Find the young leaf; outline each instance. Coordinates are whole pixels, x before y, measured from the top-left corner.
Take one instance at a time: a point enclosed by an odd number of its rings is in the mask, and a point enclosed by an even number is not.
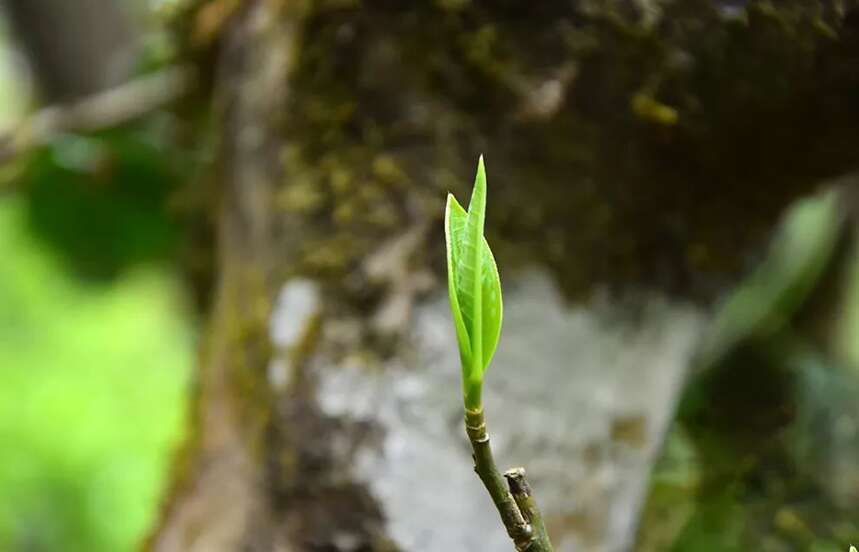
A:
[[[452,194],[448,194],[445,217],[445,226],[447,259],[449,300],[453,317],[460,353],[461,363],[463,367],[464,373],[470,370],[471,362],[471,350],[470,341],[458,297],[456,272],[455,267],[460,255],[460,242],[464,232],[467,214]]]
[[[483,235],[486,200],[486,179],[482,156],[479,162],[473,191],[468,212],[464,210],[452,195],[448,196],[445,225],[447,250],[449,294],[462,364],[467,403],[477,403],[470,406],[479,406],[479,397],[483,374],[490,362],[498,343],[503,313],[500,282],[496,265],[488,244]]]
[[[482,370],[486,369],[489,365],[495,352],[499,340],[503,316],[503,306],[500,279],[496,263],[488,243],[484,237],[483,242],[483,292],[484,298],[482,306],[483,314],[483,365]]]

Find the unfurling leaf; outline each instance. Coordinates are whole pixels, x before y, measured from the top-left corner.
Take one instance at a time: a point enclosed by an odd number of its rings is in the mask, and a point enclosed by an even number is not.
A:
[[[483,159],[481,155],[469,208],[467,213],[452,195],[448,195],[445,220],[449,296],[460,353],[466,406],[476,410],[480,405],[480,393],[483,375],[493,356],[499,339],[503,313],[500,281],[494,257],[483,235],[486,203],[486,180]]]

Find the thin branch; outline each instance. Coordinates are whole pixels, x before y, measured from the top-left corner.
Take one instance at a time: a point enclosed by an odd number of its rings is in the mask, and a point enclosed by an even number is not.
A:
[[[516,467],[505,472],[504,476],[507,480],[510,491],[524,518],[531,525],[534,536],[534,538],[540,541],[539,545],[531,550],[552,550],[552,546],[549,539],[541,513],[533,496],[530,486],[527,481],[524,468],[520,467]]]
[[[518,468],[507,473],[516,471],[515,482],[511,482],[509,476],[502,476],[496,466],[492,453],[483,410],[465,410],[466,431],[473,450],[474,469],[492,498],[508,534],[513,541],[517,551],[524,552],[552,552],[553,550],[545,530],[541,516],[524,477],[524,469]],[[517,493],[522,499],[522,504],[516,497]],[[517,476],[521,471],[521,479]]]
[[[174,101],[189,91],[194,83],[193,71],[186,67],[176,66],[137,78],[114,88],[92,95],[71,103],[52,106],[41,109],[17,126],[13,131],[0,136],[0,165],[5,164],[23,153],[48,144],[57,137],[67,132],[90,132],[120,125],[133,120]]]

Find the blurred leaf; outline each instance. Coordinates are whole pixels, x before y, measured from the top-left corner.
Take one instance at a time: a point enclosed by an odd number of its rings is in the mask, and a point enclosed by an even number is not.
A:
[[[93,137],[75,136],[65,137],[46,150],[34,153],[20,178],[28,199],[29,222],[35,234],[45,240],[78,274],[102,280],[116,277],[122,270],[138,264],[166,258],[172,251],[178,236],[177,229],[167,213],[166,204],[175,182],[166,164],[168,156],[139,133],[125,129]]]
[[[769,252],[763,262],[728,298],[719,310],[702,346],[698,364],[703,368],[715,365],[743,339],[770,336],[782,329],[812,290],[833,254],[844,219],[837,191],[830,191],[818,196],[800,201],[786,213]]]

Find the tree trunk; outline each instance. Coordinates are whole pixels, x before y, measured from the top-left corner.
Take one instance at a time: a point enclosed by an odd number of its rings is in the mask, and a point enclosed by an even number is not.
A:
[[[461,420],[458,358],[444,290],[442,211],[448,189],[465,201],[479,152],[486,155],[489,181],[488,238],[496,251],[504,284],[506,315],[500,349],[487,378],[487,417],[501,463],[525,465],[560,550],[621,550],[630,547],[646,482],[712,301],[743,272],[787,203],[813,190],[818,179],[854,167],[859,159],[859,105],[856,101],[857,12],[816,2],[751,3],[744,10],[709,1],[496,3],[442,2],[385,3],[255,1],[244,3],[219,32],[214,100],[220,135],[216,184],[219,191],[217,285],[198,374],[193,433],[150,548],[159,551],[310,550],[506,550],[510,546],[488,498],[472,472]],[[202,3],[199,13],[229,2]]]

